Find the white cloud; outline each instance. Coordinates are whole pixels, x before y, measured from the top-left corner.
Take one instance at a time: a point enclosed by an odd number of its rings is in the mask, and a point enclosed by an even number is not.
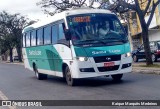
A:
[[[0,0],[0,11],[4,10],[13,14],[16,13],[21,13],[23,15],[27,16],[29,18],[34,20],[35,19],[40,19],[45,17],[47,16],[43,13],[41,8],[39,7],[41,6],[36,6],[36,3],[42,0]]]

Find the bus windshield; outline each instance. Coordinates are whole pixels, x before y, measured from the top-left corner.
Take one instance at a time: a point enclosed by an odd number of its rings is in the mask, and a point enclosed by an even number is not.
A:
[[[120,22],[116,16],[111,14],[93,13],[91,14],[83,14],[68,16],[67,19],[69,27],[69,29],[71,32],[72,38],[71,38],[74,45],[80,45],[93,44],[91,45],[100,44],[104,44],[104,45],[111,42],[119,42],[123,43],[127,41],[128,41],[128,39],[124,30]]]

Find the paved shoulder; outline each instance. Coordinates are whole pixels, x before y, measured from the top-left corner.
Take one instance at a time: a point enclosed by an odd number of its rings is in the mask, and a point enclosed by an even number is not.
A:
[[[137,73],[141,73],[152,74],[156,74],[160,75],[160,68],[154,68],[140,67],[133,67],[133,70],[132,71]]]

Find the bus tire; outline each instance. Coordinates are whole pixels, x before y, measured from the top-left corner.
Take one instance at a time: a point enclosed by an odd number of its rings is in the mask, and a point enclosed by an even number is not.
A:
[[[65,77],[66,81],[69,86],[75,86],[76,84],[76,80],[72,78],[70,70],[68,66],[66,66],[65,71]]]
[[[46,80],[47,78],[47,74],[45,74],[39,73],[37,68],[35,64],[34,71],[36,76],[38,80]]]
[[[123,75],[124,74],[114,74],[116,75],[111,75],[113,80],[116,81],[120,81],[122,79]]]

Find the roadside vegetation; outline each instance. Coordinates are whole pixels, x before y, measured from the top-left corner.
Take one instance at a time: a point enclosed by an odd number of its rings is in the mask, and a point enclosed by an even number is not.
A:
[[[5,11],[1,11],[3,12],[0,12],[0,55],[2,55],[9,54],[10,60],[9,58],[10,62],[13,62],[13,48],[16,48],[18,56],[19,61],[22,62],[22,48],[21,44],[22,40],[22,31],[24,27],[33,23],[33,21],[31,21],[27,18],[18,13],[14,14],[11,14]]]

